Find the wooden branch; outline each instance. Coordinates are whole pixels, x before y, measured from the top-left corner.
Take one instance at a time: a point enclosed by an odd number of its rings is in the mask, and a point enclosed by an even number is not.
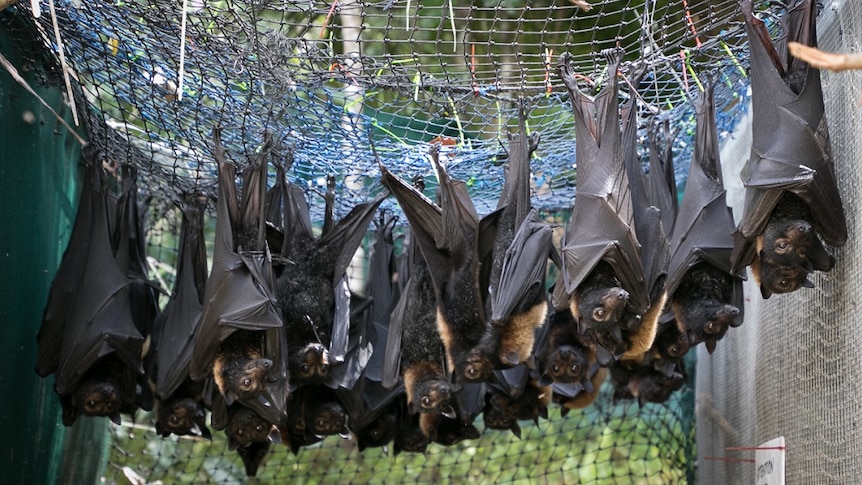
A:
[[[862,69],[862,53],[848,54],[840,54],[824,52],[816,48],[807,46],[796,42],[788,42],[788,47],[791,54],[795,57],[806,62],[811,66],[820,69],[825,69],[833,71],[838,71],[856,69]]]

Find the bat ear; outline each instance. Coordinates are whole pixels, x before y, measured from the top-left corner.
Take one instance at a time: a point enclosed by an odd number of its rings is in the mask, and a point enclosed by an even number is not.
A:
[[[540,386],[545,387],[552,385],[554,381],[553,380],[548,374],[542,374],[538,381]]]
[[[591,393],[594,391],[594,387],[592,384],[591,380],[586,378],[580,383],[583,392]]]
[[[116,425],[121,425],[121,418],[119,412],[115,412],[109,416],[109,419]]]
[[[274,443],[278,443],[282,442],[282,439],[281,434],[279,428],[274,425],[271,428],[270,432],[267,437],[270,442]]]
[[[606,349],[601,345],[596,345],[596,358],[598,362],[601,366],[610,366],[614,362],[614,358],[612,354]]]
[[[235,401],[237,397],[232,391],[229,391],[224,394],[224,399],[227,406],[231,406]]]
[[[803,280],[802,285],[802,287],[809,288],[814,288],[815,286],[807,277]]]
[[[705,345],[709,354],[712,355],[716,347],[716,340],[712,339],[709,339],[705,340]]]
[[[564,417],[569,413],[570,409],[564,406],[563,405],[560,409],[561,416]]]
[[[641,395],[637,396],[637,397],[639,408],[643,408],[643,407],[646,402],[646,398],[643,396]]]
[[[202,437],[210,441],[212,441],[212,435],[209,429],[205,426],[203,426],[199,425],[198,428]]]
[[[411,400],[412,401],[408,401],[408,413],[411,414],[416,414],[417,410],[416,409],[415,403]]]
[[[451,419],[456,419],[457,415],[455,411],[449,403],[445,402],[440,407],[441,414],[445,417]]]
[[[761,294],[763,299],[768,299],[772,294],[773,293],[762,284],[760,286]]]
[[[167,434],[163,434],[162,431],[161,423],[158,419],[155,423],[155,429],[157,434],[163,436],[161,437],[166,437],[169,435]]]
[[[228,437],[228,449],[229,451],[233,451],[239,448],[239,443],[236,439],[232,437]]]
[[[516,437],[520,439],[521,439],[521,429],[517,422],[513,421],[511,428],[511,430]]]

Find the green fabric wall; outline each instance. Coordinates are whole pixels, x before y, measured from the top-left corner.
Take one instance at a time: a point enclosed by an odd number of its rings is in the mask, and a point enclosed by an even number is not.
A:
[[[61,425],[59,400],[53,390],[53,377],[42,379],[34,371],[37,349],[36,339],[49,287],[69,237],[77,204],[80,175],[78,165],[80,145],[40,102],[15,82],[5,69],[0,68],[0,277],[0,434],[0,474],[3,483],[95,483],[100,475],[107,428],[104,419],[80,419],[69,432]],[[60,90],[41,88],[27,67],[32,69],[20,54],[16,40],[9,31],[0,26],[0,50],[45,100],[72,125],[71,111],[62,102],[63,96]]]

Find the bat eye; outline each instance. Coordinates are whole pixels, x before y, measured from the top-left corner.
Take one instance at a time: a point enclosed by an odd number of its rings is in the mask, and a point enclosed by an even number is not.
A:
[[[238,437],[243,437],[245,434],[245,430],[240,428],[236,430],[236,433]]]
[[[251,379],[247,378],[242,381],[242,383],[243,387],[247,388],[251,387],[252,382]]]
[[[328,364],[323,364],[320,366],[320,370],[323,372],[328,372],[329,366]]]
[[[785,254],[789,251],[790,246],[789,242],[785,239],[777,239],[774,246],[776,253],[781,254]]]
[[[431,400],[429,397],[425,396],[421,398],[421,402],[422,406],[427,408],[431,406]]]
[[[303,364],[301,367],[301,372],[304,373],[308,373],[310,370],[310,366],[307,364]]]
[[[559,364],[554,364],[552,367],[552,372],[556,375],[558,375],[560,372],[561,368]]]
[[[679,356],[680,352],[681,349],[679,345],[671,345],[668,349],[668,354],[673,357],[675,357]]]
[[[607,314],[607,311],[603,308],[596,308],[593,312],[593,319],[597,321],[602,321],[606,318]]]
[[[324,428],[326,423],[324,419],[320,419],[317,421],[317,425],[319,429],[322,428]]]
[[[91,399],[92,400],[88,400],[85,405],[86,408],[91,410],[95,408],[96,406],[96,401]]]
[[[575,375],[579,374],[581,369],[579,364],[573,364],[570,369],[572,374]]]
[[[716,324],[712,321],[708,321],[704,326],[704,331],[709,334],[716,333],[714,332],[718,329],[717,328]]]
[[[176,415],[171,415],[169,421],[170,419],[171,424],[177,425],[180,421],[180,418]]]

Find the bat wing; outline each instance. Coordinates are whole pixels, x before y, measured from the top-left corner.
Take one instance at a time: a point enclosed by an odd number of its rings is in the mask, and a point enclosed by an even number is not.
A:
[[[660,208],[662,225],[667,235],[671,234],[678,209],[677,187],[675,179],[672,151],[674,137],[669,126],[669,119],[662,122],[650,124],[648,132],[649,144],[649,162],[650,170],[647,185],[648,197],[652,204]],[[661,133],[662,140],[658,139]]]
[[[202,203],[193,201],[186,204],[181,208],[183,216],[175,287],[172,297],[161,314],[156,318],[153,345],[156,360],[155,391],[160,400],[168,397],[188,378],[194,337],[202,312],[202,303],[204,296],[207,265],[203,226],[204,208]]]
[[[781,190],[791,191],[805,201],[812,213],[815,225],[826,242],[834,246],[842,246],[846,240],[847,232],[843,207],[837,187],[824,112],[822,88],[818,70],[798,61],[787,54],[786,43],[791,40],[812,46],[816,44],[814,0],[803,0],[793,5],[782,18],[785,34],[774,45],[765,24],[753,15],[751,1],[742,2],[750,44],[753,115],[753,139],[750,159],[740,174],[748,191],[743,219],[739,227],[740,234],[749,240],[762,232],[769,214],[780,197]],[[790,85],[796,77],[804,79],[803,84],[795,89]],[[778,195],[758,193],[761,191],[778,192]]]
[[[86,265],[80,280],[78,292],[65,329],[55,385],[55,390],[62,396],[75,390],[84,374],[101,358],[114,353],[131,369],[139,374],[143,374],[141,354],[144,338],[139,331],[130,310],[128,268],[123,268],[113,254],[108,217],[107,193],[103,187],[100,199],[95,202],[96,207]],[[114,225],[122,230],[126,229],[124,217]]]
[[[540,222],[534,209],[521,223],[510,246],[506,252],[502,267],[500,281],[496,291],[491,296],[491,322],[505,322],[525,299],[539,288],[539,293],[544,297],[544,292],[548,255],[552,243],[553,229],[548,225]]]
[[[59,365],[64,332],[79,288],[81,279],[87,264],[87,258],[94,221],[100,216],[95,204],[94,195],[100,192],[101,181],[99,172],[100,163],[85,149],[86,167],[77,213],[68,244],[50,288],[41,326],[37,336],[38,350],[36,370],[39,375],[44,377],[56,371]]]
[[[372,305],[369,317],[368,333],[373,352],[366,368],[366,378],[373,381],[379,382],[383,380],[384,369],[386,365],[386,348],[390,324],[390,316],[393,308],[397,301],[397,289],[393,281],[393,274],[395,270],[393,228],[397,221],[397,217],[388,212],[381,212],[380,217],[376,224],[376,236],[369,259],[368,281],[366,293],[372,298]]]

